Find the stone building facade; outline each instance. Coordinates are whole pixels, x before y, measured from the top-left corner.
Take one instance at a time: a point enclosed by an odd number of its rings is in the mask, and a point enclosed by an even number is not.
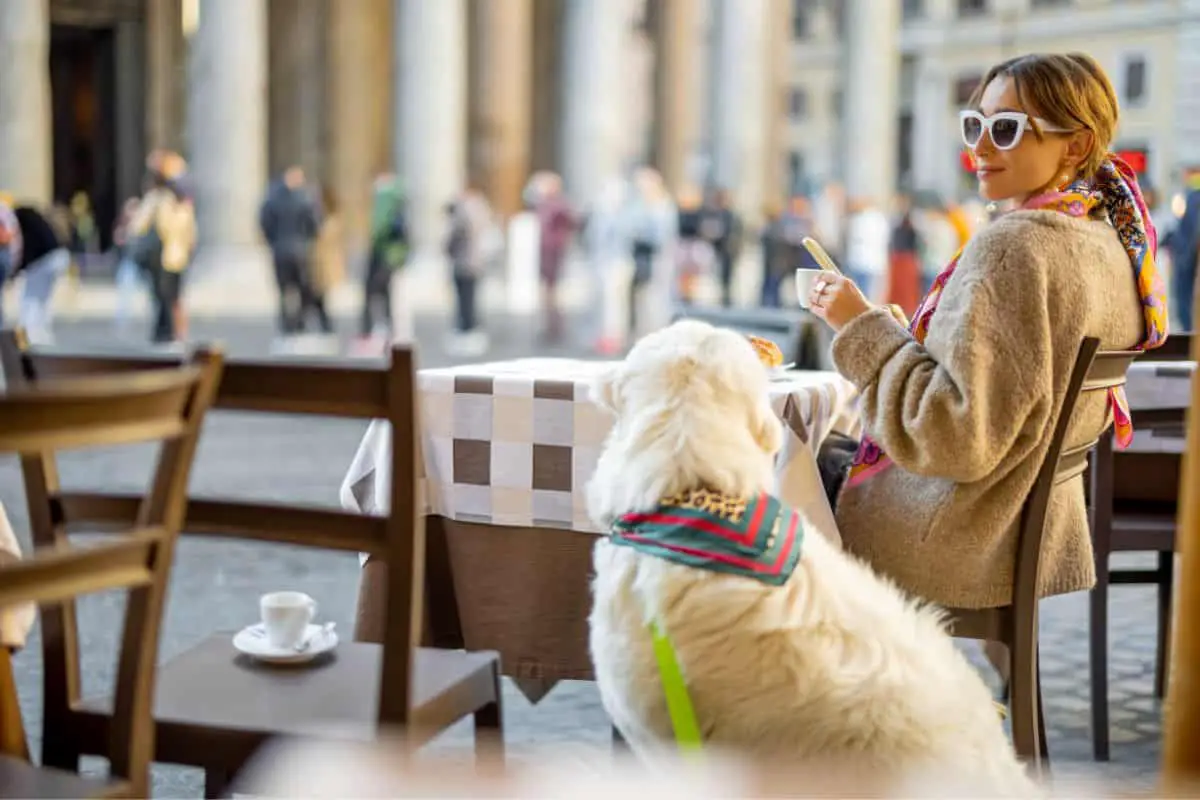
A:
[[[854,72],[845,70],[850,52],[861,43],[864,31],[880,22],[882,4],[870,1],[794,0],[791,74],[789,78],[789,159],[794,179],[802,183],[852,177],[859,159],[846,154],[865,152],[863,138],[876,140],[874,172],[886,170],[897,186],[957,199],[975,192],[975,183],[962,162],[956,114],[989,66],[1025,51],[1083,51],[1096,57],[1112,77],[1122,106],[1122,119],[1115,145],[1143,168],[1146,181],[1168,193],[1178,186],[1182,171],[1200,164],[1200,3],[1195,0],[903,0],[892,40],[898,57],[877,63],[867,81],[883,86],[882,96],[895,92],[892,104],[878,103],[876,113],[889,115],[864,126],[852,100]],[[867,26],[866,5],[877,15]]]
[[[365,232],[370,182],[381,171],[394,170],[409,186],[416,232],[428,244],[435,240],[443,204],[469,179],[481,184],[501,211],[514,211],[531,170],[556,169],[580,204],[592,199],[607,178],[638,163],[655,163],[673,186],[713,178],[734,188],[742,205],[757,210],[777,186],[785,155],[785,120],[788,0],[5,0],[0,3],[0,47],[9,68],[0,72],[0,187],[42,204],[87,191],[106,230],[122,200],[137,191],[146,152],[159,146],[180,150],[192,164],[202,241],[209,248],[254,246],[257,242],[256,210],[269,177],[291,164],[301,164],[341,204],[351,237]]]

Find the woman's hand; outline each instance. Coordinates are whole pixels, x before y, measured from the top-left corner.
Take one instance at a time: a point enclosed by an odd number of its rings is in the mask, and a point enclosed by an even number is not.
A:
[[[827,271],[813,281],[809,296],[810,310],[837,332],[858,316],[871,310],[873,306],[863,295],[855,283],[844,275]]]

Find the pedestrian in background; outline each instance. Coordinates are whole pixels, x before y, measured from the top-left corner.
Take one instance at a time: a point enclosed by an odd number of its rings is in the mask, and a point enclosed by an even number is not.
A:
[[[29,340],[32,344],[49,344],[53,342],[52,322],[53,318],[52,295],[59,279],[70,267],[71,259],[69,250],[46,216],[35,207],[18,205],[13,211],[19,227],[22,244],[21,256],[13,272],[22,276],[24,281],[20,306],[20,324],[24,327]]]
[[[368,261],[364,281],[363,302],[359,341],[354,348],[362,353],[381,351],[393,337],[392,280],[394,274],[406,264],[409,256],[410,238],[405,191],[401,180],[393,173],[384,173],[376,179],[373,188]]]

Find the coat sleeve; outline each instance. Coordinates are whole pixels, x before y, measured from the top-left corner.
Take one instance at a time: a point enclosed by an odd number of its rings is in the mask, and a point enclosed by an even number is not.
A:
[[[993,472],[1027,430],[1042,431],[1048,422],[1053,403],[1051,308],[1044,256],[1023,237],[995,223],[967,250],[946,287],[922,345],[883,308],[877,308],[848,323],[833,340],[833,358],[838,370],[861,390],[864,428],[894,462],[913,473],[971,484]]]

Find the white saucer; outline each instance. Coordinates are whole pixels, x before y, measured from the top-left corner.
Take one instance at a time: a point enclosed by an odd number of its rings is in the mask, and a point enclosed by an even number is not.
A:
[[[769,377],[773,380],[788,378],[792,372],[796,371],[796,366],[795,362],[790,362],[773,368],[769,369]]]
[[[309,643],[305,649],[298,651],[293,648],[276,648],[269,645],[264,626],[260,623],[246,627],[236,634],[233,639],[233,645],[238,651],[264,663],[281,664],[298,664],[307,662],[334,649],[338,643],[337,633],[329,626],[309,624],[304,634]]]

